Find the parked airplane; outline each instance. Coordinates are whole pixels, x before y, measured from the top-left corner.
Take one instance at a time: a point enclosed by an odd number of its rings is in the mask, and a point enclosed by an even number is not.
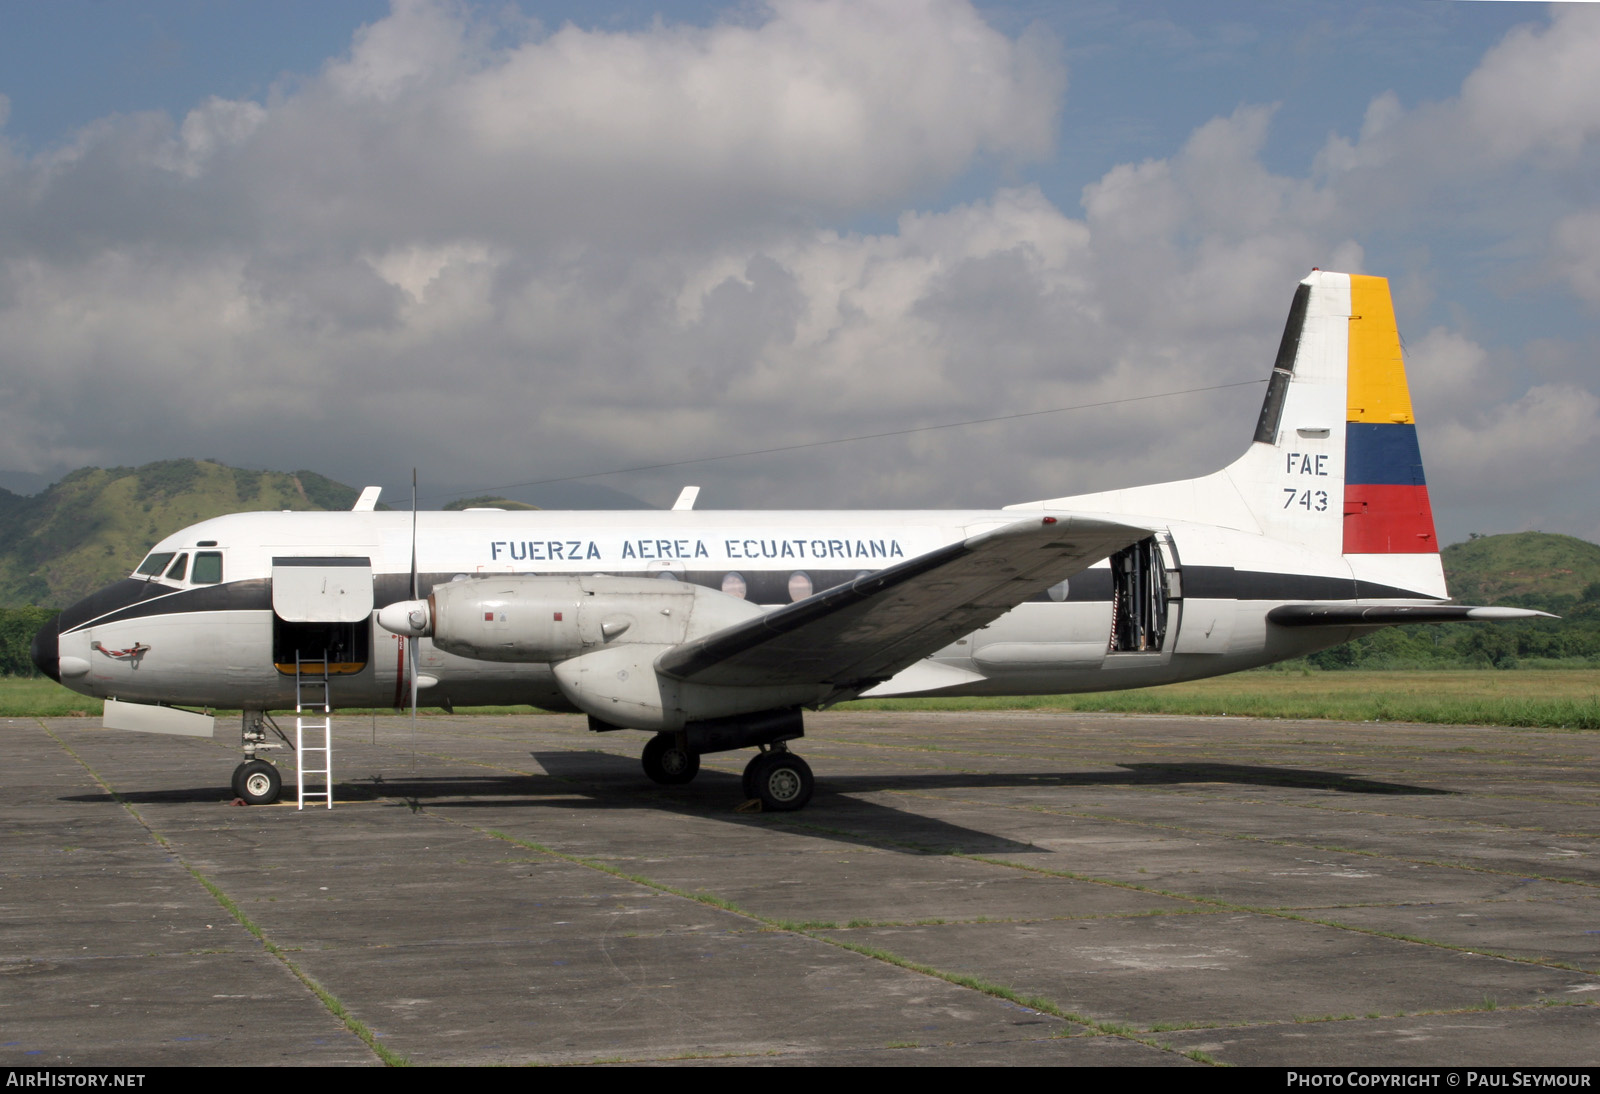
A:
[[[660,784],[691,781],[704,753],[758,747],[744,775],[745,794],[772,810],[800,809],[812,794],[813,774],[787,744],[803,736],[802,712],[861,696],[1004,695],[1112,690],[1218,675],[1323,649],[1383,625],[1543,614],[1448,603],[1389,289],[1384,278],[1315,271],[1298,285],[1251,445],[1228,467],[1199,479],[1026,503],[991,511],[695,511],[689,491],[670,512],[376,512],[374,487],[348,512],[249,513],[207,520],[161,540],[131,576],[70,607],[33,639],[34,663],[70,689],[106,700],[108,726],[209,735],[213,722],[180,706],[242,708],[243,755],[233,786],[248,802],[273,802],[281,790],[278,768],[266,760],[268,711],[294,707],[298,679],[325,672],[337,706],[403,705],[421,689],[431,706],[521,703],[588,714],[592,730],[650,730],[642,766]]]

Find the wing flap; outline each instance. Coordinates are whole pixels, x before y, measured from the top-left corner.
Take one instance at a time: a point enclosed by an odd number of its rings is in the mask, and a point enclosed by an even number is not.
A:
[[[962,636],[980,628],[1048,586],[1071,577],[1123,547],[1151,534],[1151,530],[1104,518],[1064,515],[1038,515],[968,538],[666,651],[656,662],[657,671],[680,680],[713,685],[740,686],[816,683],[831,685],[836,693],[858,691],[879,683]]]

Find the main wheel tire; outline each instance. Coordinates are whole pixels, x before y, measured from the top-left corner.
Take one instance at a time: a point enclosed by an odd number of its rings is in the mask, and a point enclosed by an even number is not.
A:
[[[249,761],[242,761],[234,770],[231,777],[231,790],[235,798],[242,798],[244,793],[243,779]]]
[[[814,789],[814,777],[808,764],[801,758],[786,751],[775,751],[758,754],[745,769],[744,780],[750,796],[761,799],[763,811],[783,812],[800,810],[810,799]]]
[[[695,778],[700,768],[700,755],[678,746],[676,734],[657,734],[645,745],[641,758],[643,769],[651,780],[662,785],[686,785]]]
[[[282,778],[276,766],[266,761],[257,759],[241,765],[235,772],[235,784],[240,798],[252,805],[270,804],[278,800],[281,790]]]

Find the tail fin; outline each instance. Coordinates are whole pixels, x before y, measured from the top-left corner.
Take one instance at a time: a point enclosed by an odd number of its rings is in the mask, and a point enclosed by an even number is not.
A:
[[[1277,480],[1282,513],[1261,514],[1282,536],[1325,549],[1332,546],[1333,525],[1325,520],[1305,521],[1302,515],[1339,505],[1338,550],[1347,555],[1436,554],[1438,549],[1397,327],[1387,281],[1380,277],[1316,272],[1299,285],[1271,377],[1252,448],[1226,470],[1235,476],[1261,481],[1263,472]]]
[[[1380,277],[1314,271],[1297,287],[1251,446],[1224,470],[1198,479],[1034,503],[1029,505],[1174,519],[1239,528],[1320,553],[1344,555],[1356,578],[1430,597],[1447,595],[1388,282]]]

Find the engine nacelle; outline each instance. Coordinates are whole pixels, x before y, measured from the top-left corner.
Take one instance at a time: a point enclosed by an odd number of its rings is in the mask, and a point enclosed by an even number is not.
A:
[[[605,723],[621,727],[661,731],[681,729],[689,723],[736,716],[748,713],[814,705],[829,691],[829,684],[817,683],[753,686],[703,685],[669,678],[654,669],[658,656],[672,647],[664,644],[622,642],[556,664],[552,671],[564,696],[579,709]]]
[[[379,622],[398,633],[430,634],[437,648],[456,655],[485,661],[558,663],[618,642],[673,646],[763,613],[759,607],[719,591],[665,579],[583,576],[512,576],[458,581],[436,587],[426,601],[426,618],[418,619],[419,602],[394,605],[380,613]]]

